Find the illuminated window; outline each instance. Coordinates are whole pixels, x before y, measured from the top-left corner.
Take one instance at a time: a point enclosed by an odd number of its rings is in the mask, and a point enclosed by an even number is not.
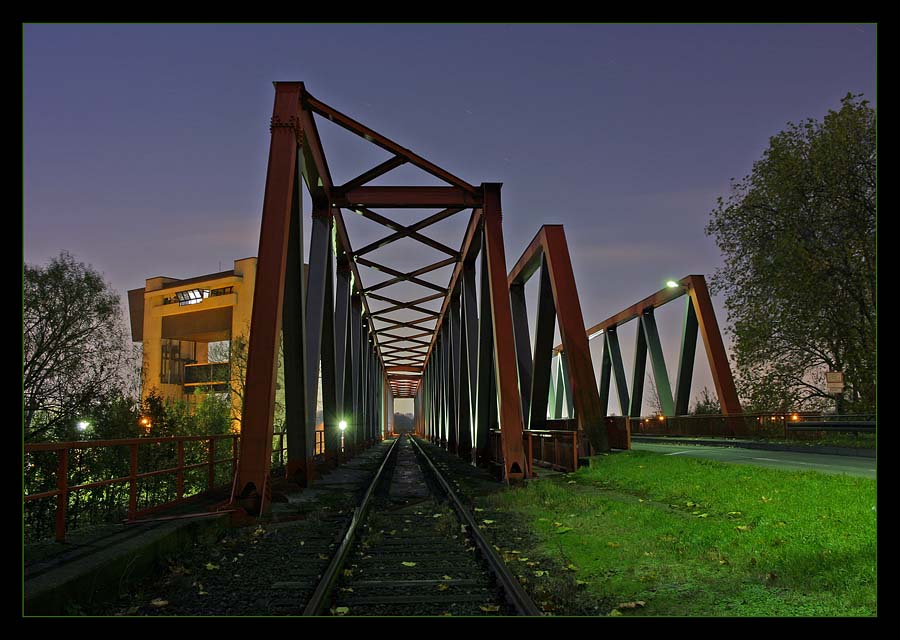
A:
[[[200,303],[203,299],[208,298],[210,294],[210,290],[206,289],[192,289],[190,290],[176,292],[176,296],[179,304],[181,306]]]

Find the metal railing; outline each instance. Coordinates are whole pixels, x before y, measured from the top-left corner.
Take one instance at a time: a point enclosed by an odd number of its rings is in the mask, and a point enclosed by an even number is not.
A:
[[[56,540],[64,543],[72,520],[102,503],[121,520],[122,516],[129,520],[179,503],[213,489],[229,486],[233,480],[238,459],[240,434],[207,435],[36,443],[25,444],[26,492],[22,500],[27,509],[39,505],[42,500],[54,500],[49,510],[45,502],[41,514],[32,514],[31,520],[43,520],[45,524],[31,527],[43,531],[52,528]],[[287,458],[287,434],[284,430],[274,432],[271,463],[273,474],[284,470]],[[343,451],[334,452],[334,462],[340,462],[373,443],[367,442],[358,447],[347,445]],[[325,431],[315,430],[315,456],[324,462],[325,446]],[[142,489],[141,482],[161,478],[170,478],[162,488]],[[231,440],[230,456],[221,457],[223,440]],[[114,477],[95,479],[98,467],[109,471]],[[227,477],[216,476],[217,468],[231,464]],[[201,468],[207,471],[198,477],[187,477]],[[107,516],[104,522],[116,521],[116,516]],[[36,458],[55,455],[55,460]],[[46,524],[48,510],[52,526]],[[79,501],[86,491],[89,497]]]
[[[717,415],[660,416],[631,418],[631,428],[635,435],[726,437],[787,440],[792,439],[816,439],[827,433],[874,433],[876,429],[875,417],[871,414],[833,415],[803,412],[786,412],[782,413],[748,413],[730,416]]]
[[[273,475],[276,473],[283,474],[286,468],[287,452],[287,432],[284,430],[273,432],[273,440],[271,464]],[[325,437],[324,430],[315,430],[314,456],[321,460],[325,453]]]
[[[184,386],[215,385],[228,384],[230,380],[230,366],[228,362],[208,362],[202,363],[184,364]]]
[[[587,446],[587,440],[576,430],[572,428],[564,428],[538,430],[523,430],[523,439],[529,476],[535,464],[559,471],[571,472],[578,469],[578,458],[589,453],[581,450]],[[491,460],[495,463],[502,464],[503,458],[501,433],[500,429],[490,429]],[[570,421],[556,421],[566,423]]]
[[[627,440],[629,430],[634,435],[716,437],[759,439],[808,440],[818,439],[830,433],[875,434],[876,423],[872,414],[862,414],[839,416],[793,412],[789,413],[759,413],[730,416],[718,415],[660,416],[637,418],[606,416],[607,429],[615,427]],[[548,420],[548,429],[522,431],[529,473],[535,464],[561,471],[571,472],[577,469],[579,457],[591,455],[592,451],[586,437],[576,429],[574,420]],[[490,429],[490,460],[497,465],[503,463],[500,429]]]
[[[131,520],[138,516],[185,500],[185,473],[197,469],[205,468],[207,472],[206,491],[216,488],[216,467],[223,464],[231,464],[231,478],[235,473],[238,456],[239,434],[184,436],[157,438],[142,438],[25,444],[26,472],[29,468],[27,457],[45,453],[54,453],[56,457],[55,488],[24,495],[24,504],[44,499],[55,498],[54,532],[56,541],[63,542],[66,537],[70,496],[79,492],[118,485],[128,485],[127,518]],[[70,485],[70,461],[73,456],[94,449],[102,449],[115,447],[128,447],[128,475]],[[158,504],[138,509],[139,485],[141,481],[168,475],[175,478],[175,500],[163,500]],[[155,445],[161,447],[174,444],[176,464],[166,468],[141,471],[139,454],[142,447],[147,448]],[[195,442],[206,442],[205,461],[185,465],[185,444]],[[231,440],[230,457],[216,458],[217,442]],[[156,451],[152,459],[158,461],[160,451]]]

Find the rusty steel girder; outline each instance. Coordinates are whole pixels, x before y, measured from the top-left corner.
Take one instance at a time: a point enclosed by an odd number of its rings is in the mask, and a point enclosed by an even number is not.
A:
[[[609,445],[580,304],[564,231],[562,225],[543,225],[508,275],[508,280],[517,320],[515,337],[520,365],[519,371],[529,430],[543,430],[547,420],[553,349],[554,319],[558,325],[566,354],[565,376],[579,431],[587,435],[595,451],[609,451]],[[524,291],[525,283],[540,268],[540,280],[535,347],[531,349]]]
[[[601,369],[600,393],[602,412],[606,416],[609,397],[611,376],[615,376],[621,414],[633,417],[639,416],[643,389],[643,370],[648,352],[664,415],[685,415],[688,410],[696,344],[698,332],[702,336],[714,384],[724,415],[738,415],[742,413],[733,378],[705,279],[702,275],[689,275],[673,283],[675,287],[666,287],[586,330],[586,334],[591,337],[603,336],[604,348]],[[678,375],[673,394],[659,341],[654,314],[655,309],[684,295],[688,296],[683,317],[683,328],[679,356]],[[630,397],[626,381],[616,328],[632,319],[638,322],[635,370],[641,369],[640,381],[634,374]],[[565,344],[559,344],[553,350],[558,354],[565,353]]]
[[[302,82],[277,82],[258,257],[257,286],[253,303],[240,456],[233,499],[255,514],[266,510],[270,484],[275,378],[280,336],[284,338],[286,425],[288,445],[287,479],[305,485],[315,480],[316,402],[321,367],[326,455],[343,441],[356,446],[382,438],[387,429],[394,398],[415,398],[417,429],[437,441],[449,442],[462,456],[485,449],[478,421],[482,420],[485,434],[493,423],[501,427],[506,479],[523,478],[527,473],[522,444],[523,419],[518,385],[502,231],[499,183],[484,183],[476,187],[311,96]],[[338,186],[334,182],[315,120],[322,117],[392,154],[390,158]],[[444,259],[408,272],[363,256],[405,237],[446,255]],[[345,208],[389,229],[389,234],[354,251],[343,216]],[[447,186],[372,186],[368,183],[403,165],[412,165],[443,181]],[[422,233],[429,226],[471,209],[461,247],[451,247]],[[311,197],[313,221],[308,275],[304,276],[301,198],[304,183]],[[412,224],[402,224],[373,209],[433,208],[439,210]],[[403,281],[432,291],[428,295],[406,300],[378,292]],[[392,279],[366,287],[360,275],[359,265],[389,274]],[[446,287],[421,279],[421,275],[452,265],[454,269]],[[484,267],[481,302],[474,298],[474,264],[480,252]],[[401,320],[392,314],[406,311],[421,313],[422,318]],[[439,313],[422,306],[439,298],[443,301]],[[373,313],[369,300],[391,305]],[[336,430],[339,422],[347,423],[342,439]]]

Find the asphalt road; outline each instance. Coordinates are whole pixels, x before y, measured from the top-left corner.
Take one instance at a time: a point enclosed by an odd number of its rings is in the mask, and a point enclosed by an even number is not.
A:
[[[696,457],[724,462],[793,470],[812,470],[826,473],[845,474],[875,479],[876,475],[876,459],[870,458],[798,452],[774,451],[725,447],[711,447],[695,445],[660,444],[652,443],[632,442],[632,448],[636,450],[657,452],[664,455]]]

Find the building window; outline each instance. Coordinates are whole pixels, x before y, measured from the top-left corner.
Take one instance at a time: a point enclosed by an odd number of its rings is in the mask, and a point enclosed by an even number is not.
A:
[[[181,385],[184,381],[184,364],[196,362],[196,343],[192,342],[167,339],[161,339],[161,359],[160,382],[164,384],[174,384]]]
[[[192,289],[190,290],[176,292],[176,297],[180,306],[200,303],[206,298],[210,296],[210,289]]]

